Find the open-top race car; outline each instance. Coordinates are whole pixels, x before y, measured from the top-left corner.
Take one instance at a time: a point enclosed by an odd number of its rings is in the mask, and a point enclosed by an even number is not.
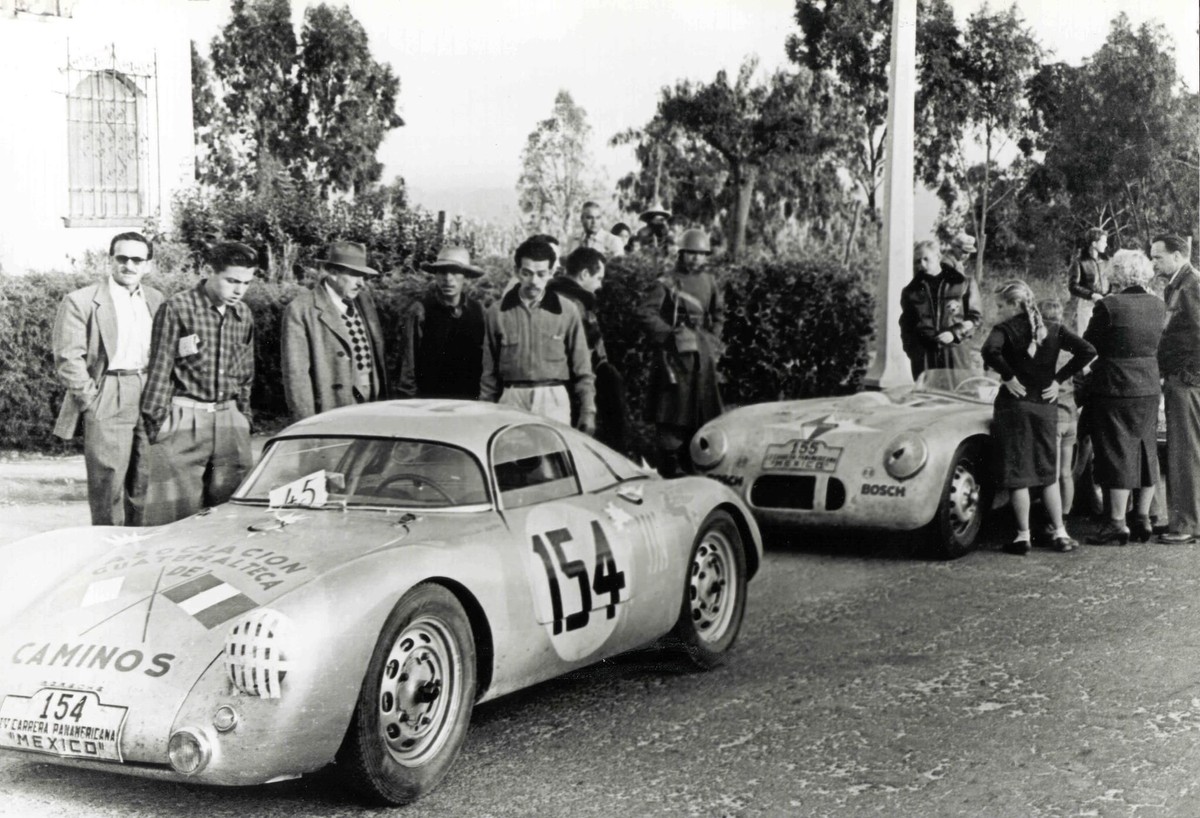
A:
[[[716,665],[739,634],[748,581],[760,564],[763,544],[751,514],[731,490],[702,477],[664,481],[582,434],[521,411],[458,401],[396,401],[337,410],[300,421],[276,437],[231,502],[158,529],[78,528],[42,534],[5,548],[0,583],[0,748],[55,762],[145,776],[225,785],[254,784],[296,777],[330,764],[370,801],[395,804],[414,800],[442,779],[463,743],[473,705],[660,639],[705,668]]]
[[[926,528],[932,553],[943,558],[958,558],[973,546],[993,496],[989,458],[992,405],[1000,383],[993,373],[932,370],[922,373],[915,385],[839,397],[756,404],[729,411],[702,427],[689,444],[693,461],[703,474],[735,489],[747,502],[761,523],[832,528],[905,531]]]

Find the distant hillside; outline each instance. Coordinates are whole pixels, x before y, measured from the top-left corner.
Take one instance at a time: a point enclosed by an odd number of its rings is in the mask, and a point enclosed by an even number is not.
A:
[[[515,188],[493,187],[469,188],[465,187],[435,188],[419,187],[415,185],[409,188],[409,202],[433,212],[445,210],[450,218],[459,215],[500,225],[504,225],[518,220],[520,216]]]

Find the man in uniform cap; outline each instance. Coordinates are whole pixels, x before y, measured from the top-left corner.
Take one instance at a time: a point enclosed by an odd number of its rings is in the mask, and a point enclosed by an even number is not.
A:
[[[708,236],[703,230],[691,229],[682,234],[675,270],[658,278],[649,296],[640,306],[642,321],[651,342],[657,349],[652,364],[648,406],[650,417],[656,425],[657,468],[663,477],[694,472],[688,451],[690,439],[700,427],[724,411],[718,383],[717,363],[723,351],[721,337],[724,324],[724,303],[721,291],[713,276],[701,270],[711,250]]]
[[[433,277],[434,283],[423,297],[413,302],[403,315],[403,345],[397,394],[405,398],[447,398],[473,400],[478,397],[481,373],[484,330],[484,310],[479,302],[464,291],[465,280],[483,277],[484,271],[470,263],[470,253],[465,247],[452,246],[442,248],[434,262],[422,265],[422,269]]]
[[[350,241],[334,241],[329,246],[326,258],[317,260],[323,273],[315,286],[294,298],[285,309],[282,322],[282,361],[284,390],[290,412],[295,420],[343,406],[386,398],[389,394],[384,359],[384,342],[376,308],[365,282],[380,275],[378,271],[368,266],[365,245]]]
[[[947,265],[953,266],[960,274],[967,274],[965,266],[970,256],[976,252],[976,239],[966,232],[958,232],[943,251],[942,263],[944,268]]]

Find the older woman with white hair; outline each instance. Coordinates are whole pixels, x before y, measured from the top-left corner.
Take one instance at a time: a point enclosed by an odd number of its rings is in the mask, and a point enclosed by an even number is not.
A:
[[[1110,519],[1090,541],[1095,544],[1119,544],[1149,541],[1152,531],[1149,515],[1158,471],[1156,433],[1160,386],[1157,351],[1164,324],[1165,304],[1147,289],[1155,273],[1148,257],[1142,251],[1120,250],[1114,254],[1107,273],[1113,292],[1096,303],[1084,338],[1094,345],[1098,353],[1089,384],[1089,402],[1081,420],[1091,434],[1095,451],[1094,474],[1096,482],[1108,492]],[[1134,495],[1135,516],[1132,529],[1126,524],[1126,510],[1131,490]]]

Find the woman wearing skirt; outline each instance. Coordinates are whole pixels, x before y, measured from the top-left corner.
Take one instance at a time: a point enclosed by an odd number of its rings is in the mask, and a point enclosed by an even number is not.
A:
[[[1025,282],[1014,279],[995,290],[1001,322],[993,328],[982,349],[983,362],[999,374],[1004,383],[994,402],[993,436],[998,444],[1000,486],[1009,489],[1017,527],[1016,539],[1004,549],[1011,553],[1024,554],[1030,550],[1030,488],[1041,487],[1042,499],[1053,528],[1051,545],[1058,551],[1072,551],[1076,544],[1065,530],[1057,470],[1058,441],[1057,436],[1058,411],[1056,405],[1060,385],[1082,369],[1096,354],[1091,344],[1056,322],[1044,321],[1037,307],[1034,294]],[[1072,356],[1061,368],[1057,366],[1060,350],[1068,351]]]
[[[1110,518],[1090,543],[1124,545],[1130,540],[1147,543],[1153,533],[1149,515],[1158,470],[1156,432],[1161,389],[1156,353],[1165,322],[1165,302],[1146,290],[1154,274],[1150,259],[1140,251],[1120,250],[1113,256],[1109,275],[1115,292],[1097,303],[1084,337],[1097,349],[1098,359],[1092,371],[1086,420],[1093,438],[1095,481],[1107,491]],[[1132,490],[1135,514],[1132,530],[1126,524],[1126,510]]]

